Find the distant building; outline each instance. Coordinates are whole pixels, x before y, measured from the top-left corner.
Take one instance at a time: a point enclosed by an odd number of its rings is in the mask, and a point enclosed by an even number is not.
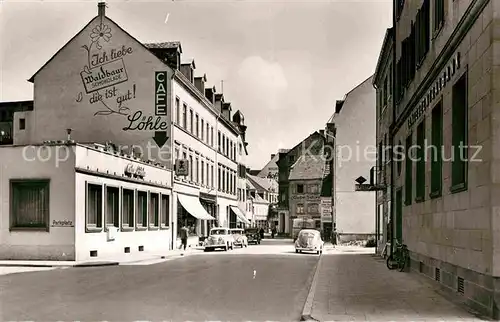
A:
[[[372,84],[372,76],[347,93],[343,100],[337,101],[334,113],[327,124],[334,124],[336,129],[335,137],[336,155],[334,174],[335,189],[334,194],[334,199],[336,215],[336,226],[338,234],[341,240],[365,240],[375,235],[375,211],[374,207],[375,197],[375,192],[355,192],[355,179],[361,176],[369,176],[371,168],[376,165],[376,129],[375,125],[376,115],[374,106],[375,96],[375,91]]]
[[[393,234],[390,225],[391,185],[390,187],[391,177],[390,159],[389,148],[390,128],[393,118],[393,78],[392,74],[393,70],[394,28],[389,28],[386,32],[373,79],[373,85],[377,92],[376,99],[376,131],[377,153],[377,161],[375,175],[375,184],[385,185],[387,187],[385,191],[377,191],[376,212],[376,236],[378,252],[382,252],[387,242],[391,241]]]
[[[18,124],[14,124],[14,112],[33,111],[33,100],[29,100],[26,101],[0,102],[0,145],[13,144],[13,138],[14,126],[16,126],[20,129],[24,129],[26,125],[25,119],[19,119]]]
[[[271,154],[271,157],[269,162],[259,171],[255,174],[254,175],[258,177],[265,178],[272,178],[276,180],[278,180],[279,169],[277,163],[277,162],[279,158],[279,154]]]
[[[326,137],[324,131],[322,130],[313,133],[291,149],[283,149],[278,152],[279,186],[278,215],[280,222],[284,222],[283,232],[287,234],[292,234],[294,227],[294,219],[305,218],[312,220],[314,228],[321,230],[321,214],[320,210],[321,198],[321,192],[323,180],[329,173],[329,168],[325,152]]]

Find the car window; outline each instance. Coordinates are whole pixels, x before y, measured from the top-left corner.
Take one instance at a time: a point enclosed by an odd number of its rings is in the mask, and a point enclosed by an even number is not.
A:
[[[223,229],[215,229],[217,230],[212,230],[210,234],[213,235],[223,235],[227,234],[227,231]]]
[[[242,232],[238,230],[234,230],[230,233],[235,234],[241,234]]]

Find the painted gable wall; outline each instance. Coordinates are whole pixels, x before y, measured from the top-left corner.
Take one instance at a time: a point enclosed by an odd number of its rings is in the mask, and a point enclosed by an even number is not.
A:
[[[148,143],[152,146],[149,158],[157,158],[159,150],[152,138],[154,134],[153,128],[147,126],[142,131],[138,121],[152,119],[152,125],[157,124],[157,129],[166,130],[170,138],[171,108],[172,104],[171,89],[171,79],[173,71],[105,16],[102,20],[102,27],[106,31],[105,35],[110,37],[107,42],[103,39],[93,43],[92,33],[101,25],[101,17],[95,17],[89,25],[65,46],[34,78],[34,114],[27,122],[27,132],[32,135],[24,135],[23,131],[17,131],[16,144],[23,144],[41,142],[45,140],[66,140],[66,128],[72,128],[72,138],[78,142],[103,142],[110,140],[119,145],[139,145],[147,153],[146,147]],[[167,115],[155,116],[155,71],[167,71]],[[85,77],[90,76],[84,72],[89,70],[95,77],[101,66],[106,72],[121,71],[107,80],[117,79],[103,86],[95,87],[99,83],[93,82],[84,87]],[[171,159],[165,154],[170,144],[170,140],[162,147],[163,159]],[[117,57],[117,52],[126,52],[122,57]],[[98,56],[101,61],[95,61]],[[131,123],[134,118],[138,120]]]

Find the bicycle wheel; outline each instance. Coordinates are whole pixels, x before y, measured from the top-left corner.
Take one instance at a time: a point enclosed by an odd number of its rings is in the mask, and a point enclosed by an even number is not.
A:
[[[395,265],[393,258],[393,254],[392,254],[388,256],[387,259],[386,263],[387,267],[389,270],[393,270],[395,268],[394,263]]]
[[[408,256],[406,252],[403,252],[400,257],[399,262],[398,260],[399,271],[402,272],[403,272],[406,266],[407,262]]]

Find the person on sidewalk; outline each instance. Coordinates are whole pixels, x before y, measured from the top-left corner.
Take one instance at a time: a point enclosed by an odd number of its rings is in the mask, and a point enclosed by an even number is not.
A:
[[[275,227],[273,227],[271,234],[273,240],[275,238],[276,232],[277,231]]]
[[[183,249],[185,252],[187,247],[188,232],[188,228],[185,226],[187,225],[183,225],[180,231],[181,244],[180,249],[184,248]]]
[[[332,232],[332,243],[334,247],[337,245],[337,232],[335,227]]]
[[[261,239],[264,239],[264,229],[261,227],[260,231],[259,231]]]

